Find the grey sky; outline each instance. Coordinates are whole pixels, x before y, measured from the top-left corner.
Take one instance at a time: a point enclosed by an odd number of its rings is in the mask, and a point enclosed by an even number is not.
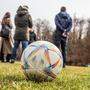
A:
[[[29,6],[30,9],[29,10],[32,16],[33,20],[37,19],[38,18],[45,19],[49,20],[52,26],[54,26],[54,19],[55,15],[59,12],[61,6],[63,6],[63,5],[67,7],[67,12],[70,13],[71,17],[72,16],[76,13],[77,17],[82,17],[87,18],[85,17],[90,17],[90,12],[89,7],[90,9],[89,5],[90,7],[90,0],[0,0],[0,20],[1,20],[3,16],[6,11],[10,11],[12,15],[12,21],[14,17],[17,9],[19,5],[20,5],[24,4]]]

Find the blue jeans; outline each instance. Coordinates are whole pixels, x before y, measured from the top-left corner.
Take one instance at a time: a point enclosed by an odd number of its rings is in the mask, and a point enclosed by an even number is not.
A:
[[[16,59],[16,53],[20,43],[22,43],[22,49],[24,50],[28,45],[28,41],[23,41],[15,40],[14,45],[12,52],[11,59],[15,59],[14,60]]]

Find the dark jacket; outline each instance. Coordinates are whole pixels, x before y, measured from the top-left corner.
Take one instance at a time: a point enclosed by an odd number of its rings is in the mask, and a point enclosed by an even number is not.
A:
[[[2,26],[0,36],[4,38],[9,38],[10,34],[11,34],[12,26],[11,24],[2,24]]]
[[[58,13],[55,17],[55,21],[56,29],[61,30],[59,31],[64,32],[65,29],[67,33],[68,32],[71,30],[72,26],[72,20],[70,16],[68,16],[70,15],[66,13],[68,12],[62,12]]]
[[[14,38],[16,40],[21,40],[22,41],[29,40],[29,33],[28,29],[31,28],[32,28],[33,24],[32,23],[32,19],[27,10],[26,10],[21,7],[17,10],[17,13],[15,17],[15,26],[16,26]]]
[[[29,38],[29,44],[35,41],[36,41],[36,33],[35,35],[34,31],[30,32],[29,31],[29,36],[30,40]]]

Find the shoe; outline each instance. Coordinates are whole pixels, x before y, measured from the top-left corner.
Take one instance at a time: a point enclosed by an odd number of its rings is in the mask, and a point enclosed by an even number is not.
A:
[[[14,63],[15,61],[16,60],[12,59],[11,58],[10,63]]]
[[[9,60],[6,60],[6,62],[9,62]]]
[[[63,64],[63,68],[67,67],[65,66],[67,65]]]
[[[11,54],[8,54],[6,58],[6,62],[10,62],[11,56]]]
[[[1,62],[4,62],[4,60],[1,60]]]

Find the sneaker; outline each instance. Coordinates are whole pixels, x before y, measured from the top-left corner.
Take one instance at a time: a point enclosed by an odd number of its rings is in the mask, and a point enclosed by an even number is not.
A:
[[[4,62],[4,60],[1,60],[1,62]]]
[[[67,65],[63,64],[63,68],[67,67],[65,66]]]
[[[10,63],[14,63],[15,61],[16,60],[12,59],[11,58]]]

